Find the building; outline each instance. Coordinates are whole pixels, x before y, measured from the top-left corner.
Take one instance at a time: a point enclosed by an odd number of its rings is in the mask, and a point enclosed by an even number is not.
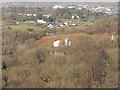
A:
[[[24,23],[35,23],[35,21],[27,21]]]
[[[114,37],[115,39],[114,35],[112,35],[111,40],[114,41]]]
[[[59,27],[61,26],[57,23],[51,23],[46,26],[49,28]]]
[[[64,22],[64,25],[68,26],[68,22]]]
[[[79,16],[76,14],[72,16],[72,19],[79,19]]]
[[[37,22],[40,23],[46,23],[46,21],[42,20],[38,20],[37,18]]]
[[[18,22],[16,22],[16,24],[21,24]]]
[[[64,8],[64,7],[60,5],[56,5],[52,8],[55,9],[59,9],[57,8],[62,9]]]
[[[27,14],[28,17],[31,17],[33,15],[31,14]]]
[[[53,43],[54,48],[55,47],[59,47],[64,45],[67,46],[71,46],[71,41],[67,38],[65,38],[64,42],[64,44],[62,40],[58,40],[54,42]]]
[[[62,44],[62,40],[58,40],[54,42],[53,41],[53,45],[54,47],[58,47]]]
[[[72,16],[72,19],[76,18],[74,17],[76,16]]]
[[[68,6],[67,8],[71,9],[75,7],[73,6]]]
[[[44,14],[46,15],[42,15],[47,18],[52,17],[52,15],[50,14]]]
[[[65,38],[65,45],[67,46],[71,46],[71,40],[70,42],[68,38]]]
[[[34,17],[38,16],[36,15],[38,14],[33,14]]]

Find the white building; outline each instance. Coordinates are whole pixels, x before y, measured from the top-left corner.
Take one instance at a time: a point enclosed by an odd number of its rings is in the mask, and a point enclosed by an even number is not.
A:
[[[77,8],[81,10],[82,8],[81,7]]]
[[[27,14],[28,17],[32,16],[32,14]]]
[[[44,14],[43,16],[47,18],[52,17],[52,15],[50,14]]]
[[[70,42],[68,38],[65,38],[65,45],[67,46],[71,46],[71,40]]]
[[[73,15],[72,18],[73,19],[77,18],[78,20],[79,18],[79,16],[77,15]]]
[[[72,16],[72,19],[76,18],[74,17],[76,16]]]
[[[68,22],[64,22],[64,25],[68,26]]]
[[[21,24],[18,22],[16,22],[16,24]]]
[[[59,9],[57,8],[62,9],[64,8],[64,7],[60,5],[56,5],[52,8],[55,9]]]
[[[75,7],[73,6],[68,6],[67,8],[71,9]]]
[[[46,21],[42,20],[37,20],[38,23],[46,23]]]
[[[38,14],[33,14],[34,17],[38,16],[36,15]]]
[[[54,48],[55,47],[59,47],[62,42],[62,40],[58,40],[54,42],[53,43]]]
[[[115,39],[114,35],[112,35],[111,40],[114,41],[114,37]]]
[[[24,23],[35,23],[35,21],[27,21]]]
[[[77,19],[79,19],[79,16],[76,16]]]

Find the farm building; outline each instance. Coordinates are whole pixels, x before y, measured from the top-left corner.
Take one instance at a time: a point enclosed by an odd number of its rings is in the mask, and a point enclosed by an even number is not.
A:
[[[66,37],[64,41],[60,40],[58,40],[54,42],[53,43],[54,48],[55,47],[59,47],[64,45],[67,46],[71,46],[71,41],[67,38]]]
[[[54,42],[53,41],[53,45],[54,47],[58,47],[62,44],[62,40],[58,40]]]
[[[70,42],[68,38],[65,38],[65,45],[67,46],[71,46],[71,40]]]

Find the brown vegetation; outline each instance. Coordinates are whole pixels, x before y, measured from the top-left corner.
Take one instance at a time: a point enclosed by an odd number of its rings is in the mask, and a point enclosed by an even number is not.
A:
[[[42,39],[38,40],[35,39],[34,34],[30,37],[28,37],[29,33],[25,32],[27,33],[18,32],[17,40],[16,38],[15,32],[10,31],[7,33],[8,31],[3,31],[3,87],[20,87],[41,88],[43,87],[50,88],[54,87],[59,88],[76,88],[103,87],[117,87],[117,76],[118,78],[117,71],[117,48],[117,35],[113,44],[111,40],[110,39],[110,35],[108,34],[90,35],[84,34],[86,33],[76,34],[70,34],[56,35],[44,37]],[[66,37],[68,37],[72,42],[72,46],[70,47],[66,47],[52,48],[51,46],[53,41],[58,39],[62,39],[62,40]]]

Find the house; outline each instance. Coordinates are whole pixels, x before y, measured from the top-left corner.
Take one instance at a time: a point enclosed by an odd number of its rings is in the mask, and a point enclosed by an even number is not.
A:
[[[54,47],[58,47],[62,44],[62,40],[58,40],[54,42],[53,41],[53,45]]]
[[[79,7],[78,9],[81,10],[83,8]]]
[[[64,25],[68,26],[68,22],[64,22]]]
[[[18,16],[21,16],[23,14],[19,13],[18,12]]]
[[[59,27],[61,26],[57,23],[51,23],[46,26],[49,28]]]
[[[64,27],[64,25],[62,24],[58,24],[61,26],[59,27]]]
[[[72,19],[76,18],[74,17],[76,16],[72,16]]]
[[[54,25],[50,24],[46,26],[49,28],[53,28],[53,26]]]
[[[56,5],[52,8],[55,9],[59,9],[57,8],[62,9],[64,8],[64,7],[60,5]]]
[[[69,22],[69,26],[76,26],[77,25],[76,22]]]
[[[79,19],[79,16],[76,16],[77,19]]]
[[[38,14],[33,14],[34,17],[38,16],[36,15]]]
[[[35,23],[35,21],[27,21],[24,23]]]
[[[20,24],[20,22],[16,22],[16,24]]]
[[[64,45],[67,46],[71,46],[71,41],[67,38],[65,38],[64,42],[64,44],[62,40],[58,40],[54,42],[53,43],[54,48],[55,47],[59,47]]]
[[[114,37],[115,39],[114,35],[112,35],[111,40],[114,41]]]
[[[46,23],[46,21],[37,19],[37,22],[40,23]]]
[[[44,17],[48,18],[52,16],[51,14],[47,14],[43,15]]]
[[[27,14],[28,17],[32,16],[32,14]]]
[[[75,15],[72,15],[72,19],[77,19],[75,18],[79,19],[79,17],[76,13]]]
[[[67,8],[71,9],[75,7],[73,6],[68,6]]]

